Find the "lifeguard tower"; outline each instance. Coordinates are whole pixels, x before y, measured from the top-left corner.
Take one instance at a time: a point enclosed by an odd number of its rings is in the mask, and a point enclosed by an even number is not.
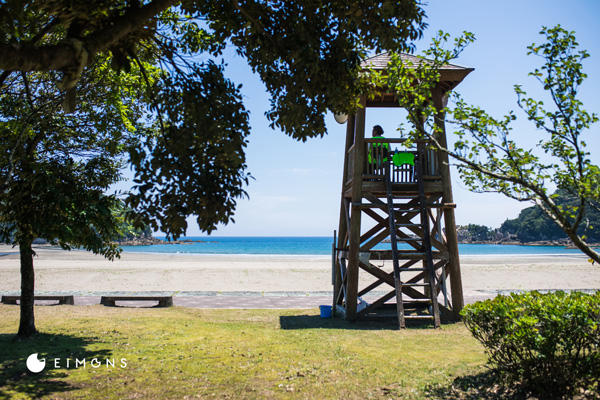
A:
[[[373,98],[361,97],[361,106],[356,113],[347,118],[339,226],[333,248],[332,260],[334,293],[333,300],[333,314],[350,320],[383,317],[397,317],[399,328],[405,328],[407,319],[429,320],[438,328],[441,319],[455,320],[463,306],[463,296],[450,172],[447,154],[435,151],[424,141],[417,141],[412,149],[403,148],[404,138],[365,138],[365,116],[368,109],[374,107],[399,107],[396,94],[384,90]],[[452,65],[445,65],[439,69],[440,81],[432,94],[433,105],[439,110],[443,109],[447,100],[447,93],[458,85],[473,69]],[[389,54],[384,53],[365,60],[362,67],[385,71],[390,61]],[[443,133],[436,138],[445,147],[444,115],[440,110],[434,121]],[[422,59],[403,53],[402,60],[418,66]],[[387,143],[391,147],[401,147],[401,157],[393,157],[393,151],[387,151],[382,143]]]

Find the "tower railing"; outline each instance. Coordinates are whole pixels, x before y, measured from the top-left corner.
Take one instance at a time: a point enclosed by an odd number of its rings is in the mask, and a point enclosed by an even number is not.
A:
[[[385,164],[391,160],[395,153],[414,154],[415,160],[418,153],[424,154],[424,167],[422,172],[425,177],[438,178],[440,174],[439,167],[438,155],[436,151],[429,148],[427,141],[421,141],[413,142],[413,146],[409,148],[404,146],[406,139],[394,138],[364,138],[365,148],[365,162],[363,168],[363,178],[368,179],[383,175],[385,171]],[[397,165],[391,163],[390,177],[391,183],[416,183],[415,166],[408,163]],[[395,149],[393,144],[401,144],[400,148]]]

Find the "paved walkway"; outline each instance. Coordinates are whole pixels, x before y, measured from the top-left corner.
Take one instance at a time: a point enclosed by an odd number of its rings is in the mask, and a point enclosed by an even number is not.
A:
[[[100,292],[92,293],[70,292],[40,292],[36,295],[73,295],[75,305],[85,306],[99,304],[101,295],[114,296],[173,296],[173,301],[175,306],[198,308],[243,309],[300,309],[315,308],[321,305],[332,304],[332,294],[327,292],[270,292],[266,293],[248,292]],[[464,297],[467,304],[480,300],[493,297],[496,293],[482,293],[481,295]],[[119,306],[140,307],[150,307],[155,304],[149,302],[118,302]],[[365,298],[366,302],[371,302],[386,292],[381,292],[372,297]],[[35,305],[50,305],[56,303],[49,301],[38,301]],[[8,293],[0,293],[6,295],[18,295],[19,293]]]

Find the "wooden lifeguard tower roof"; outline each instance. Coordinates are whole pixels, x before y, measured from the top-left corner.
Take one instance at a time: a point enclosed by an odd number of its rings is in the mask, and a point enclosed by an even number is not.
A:
[[[453,89],[474,69],[451,64],[446,64],[437,69],[440,73],[440,79],[439,86],[442,92],[444,93]],[[377,71],[386,71],[391,60],[391,56],[389,52],[385,52],[366,59],[361,63],[361,68],[366,70],[371,69]],[[366,107],[399,107],[395,94],[384,90],[381,94],[367,101]],[[419,57],[405,53],[399,53],[403,63],[414,66],[417,66],[424,62],[432,63],[434,61]]]

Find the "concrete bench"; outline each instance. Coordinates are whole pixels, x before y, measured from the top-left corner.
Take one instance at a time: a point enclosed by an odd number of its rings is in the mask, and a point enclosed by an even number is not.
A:
[[[172,296],[102,296],[100,303],[105,306],[110,306],[115,307],[117,301],[158,301],[157,307],[169,307],[173,306],[173,301]]]
[[[58,304],[74,305],[74,299],[73,295],[56,296],[48,295],[43,296],[34,296],[34,301],[40,300],[49,301],[58,301],[57,305]],[[16,305],[20,300],[21,296],[11,296],[3,295],[1,298],[1,303],[5,304],[9,304]]]

